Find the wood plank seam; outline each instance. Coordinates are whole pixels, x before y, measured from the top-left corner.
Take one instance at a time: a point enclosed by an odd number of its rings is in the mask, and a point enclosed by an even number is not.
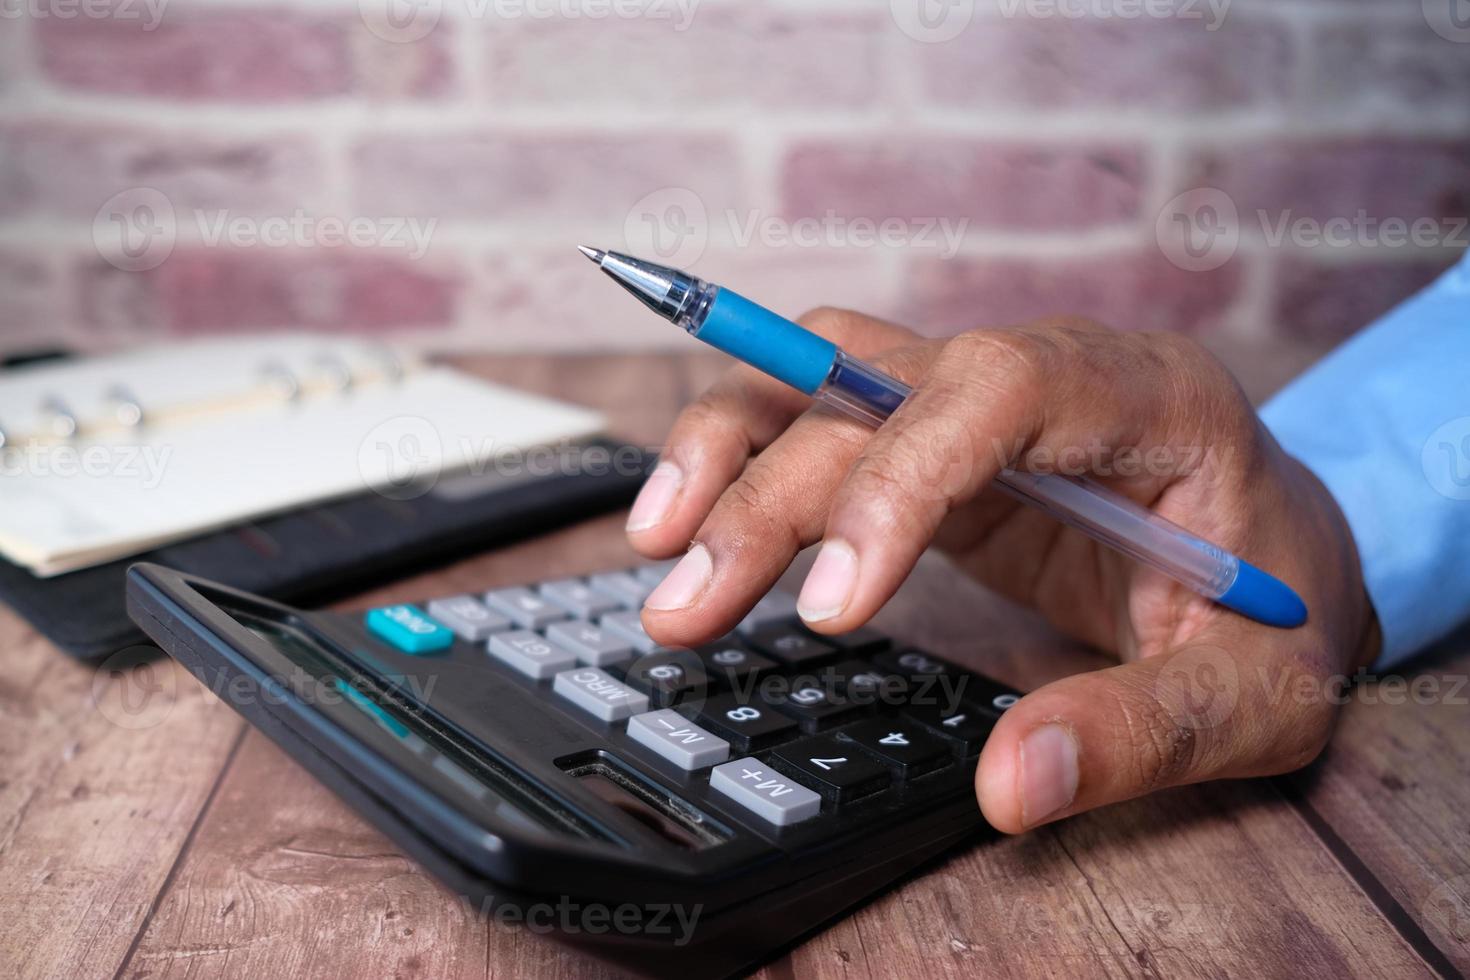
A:
[[[198,832],[210,811],[218,793],[251,727],[242,720],[237,733],[215,779],[158,890],[150,902],[146,911],[113,978],[119,980],[125,975],[162,902],[171,888],[178,872],[189,853]]]
[[[1332,826],[1305,797],[1291,774],[1269,780],[1311,832],[1316,836],[1333,859],[1358,886],[1387,922],[1425,963],[1426,967],[1445,978],[1463,978],[1463,974],[1455,967],[1446,954],[1420,926],[1377,875],[1373,873]]]

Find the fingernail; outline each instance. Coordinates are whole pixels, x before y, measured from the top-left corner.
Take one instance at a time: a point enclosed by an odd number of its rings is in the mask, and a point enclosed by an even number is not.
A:
[[[1070,805],[1075,796],[1079,779],[1077,746],[1071,731],[1059,724],[1044,724],[1026,735],[1020,743],[1021,799],[1022,823],[1029,827],[1044,820]]]
[[[706,587],[711,577],[712,565],[710,554],[702,544],[695,544],[667,575],[648,597],[644,606],[659,611],[667,611],[681,609],[690,605]]]
[[[824,542],[801,590],[798,600],[798,611],[802,619],[809,622],[818,622],[835,617],[842,612],[849,602],[857,580],[858,562],[854,550],[845,542],[838,539],[831,539]]]
[[[671,462],[660,462],[644,484],[634,502],[626,526],[627,532],[637,532],[649,529],[663,523],[668,517],[685,477],[679,467]]]

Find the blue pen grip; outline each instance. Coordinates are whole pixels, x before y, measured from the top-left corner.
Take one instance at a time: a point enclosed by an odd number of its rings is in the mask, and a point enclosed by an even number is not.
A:
[[[837,347],[831,342],[725,288],[721,287],[696,335],[698,339],[727,353],[769,375],[810,395],[815,395],[827,378],[837,354]]]

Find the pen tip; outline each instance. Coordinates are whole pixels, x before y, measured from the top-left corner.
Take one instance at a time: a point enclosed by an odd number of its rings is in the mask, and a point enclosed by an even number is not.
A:
[[[600,265],[607,252],[583,245],[578,246],[579,251],[591,261]]]

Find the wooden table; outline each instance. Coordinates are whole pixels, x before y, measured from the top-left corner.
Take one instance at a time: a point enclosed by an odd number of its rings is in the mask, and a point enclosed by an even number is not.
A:
[[[0,975],[31,977],[597,977],[608,969],[548,940],[479,919],[170,660],[142,672],[101,672],[63,657],[8,611],[0,614]],[[762,975],[792,977],[1431,975],[1470,971],[1470,688],[1449,703],[1392,703],[1388,687],[1370,684],[1356,692],[1328,753],[1309,770],[1281,779],[1208,785],[1169,792],[957,853],[767,965]],[[1039,621],[948,573],[942,558],[928,557],[879,624],[1024,689],[1104,663],[1097,655],[1060,641]],[[471,363],[489,376],[547,392],[572,392],[607,409],[624,437],[656,445],[674,412],[720,369],[716,360],[672,357],[504,358]],[[632,560],[615,514],[360,596],[354,607],[580,572]],[[1413,667],[1452,682],[1470,672],[1470,645],[1463,644]]]

